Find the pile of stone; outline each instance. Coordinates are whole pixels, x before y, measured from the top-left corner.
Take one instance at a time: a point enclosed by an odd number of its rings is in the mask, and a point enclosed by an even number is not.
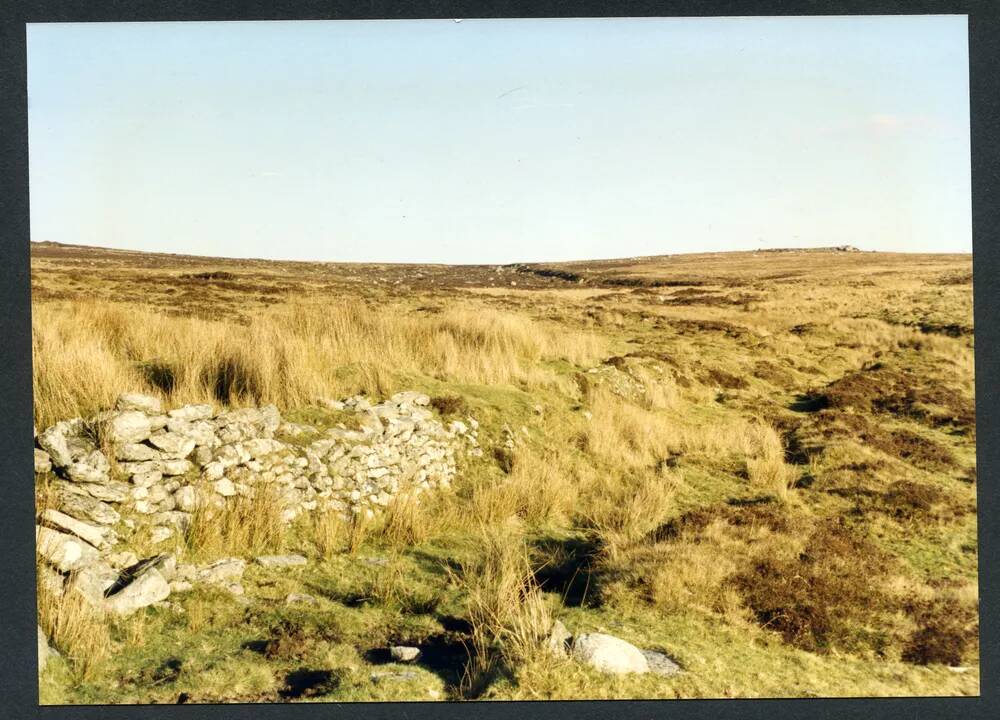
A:
[[[158,398],[131,393],[121,395],[114,410],[61,422],[36,434],[35,473],[48,476],[52,503],[41,514],[35,531],[38,553],[57,574],[74,573],[85,594],[118,613],[118,604],[130,611],[135,602],[118,587],[126,569],[134,591],[147,604],[161,601],[169,594],[174,571],[143,561],[139,572],[120,539],[140,523],[150,528],[152,542],[158,543],[186,530],[199,507],[221,507],[242,497],[252,498],[262,487],[272,490],[284,521],[291,522],[298,514],[319,509],[371,517],[403,490],[415,494],[449,486],[456,475],[456,452],[479,454],[476,419],[456,420],[445,426],[429,408],[428,395],[405,391],[375,405],[359,395],[342,401],[319,401],[346,421],[327,429],[285,422],[274,405],[217,412],[210,405],[192,404],[164,411]],[[193,580],[182,573],[175,581],[184,584]]]

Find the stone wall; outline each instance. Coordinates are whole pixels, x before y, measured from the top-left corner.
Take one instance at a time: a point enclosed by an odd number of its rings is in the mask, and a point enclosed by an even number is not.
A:
[[[133,578],[155,575],[163,557],[136,575],[137,559],[119,539],[138,522],[150,525],[154,544],[185,531],[200,503],[221,506],[239,496],[252,496],[262,485],[274,489],[285,522],[317,509],[371,517],[403,489],[416,494],[449,486],[455,475],[457,453],[481,454],[477,439],[478,423],[472,417],[444,425],[429,407],[429,397],[418,392],[402,392],[375,406],[359,395],[342,401],[319,401],[342,421],[327,429],[283,421],[275,405],[216,412],[211,405],[187,405],[164,411],[157,397],[123,393],[112,411],[61,422],[36,434],[35,473],[52,473],[53,506],[41,513],[36,529],[37,552],[54,571],[42,581],[55,582],[72,572],[97,585],[89,594],[107,605],[118,592],[106,594],[121,577],[120,569],[129,569]]]

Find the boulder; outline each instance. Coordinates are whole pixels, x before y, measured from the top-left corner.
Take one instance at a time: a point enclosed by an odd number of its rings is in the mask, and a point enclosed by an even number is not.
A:
[[[212,461],[220,464],[225,468],[232,468],[244,461],[236,444],[226,444],[216,448],[213,454]]]
[[[242,408],[222,413],[215,418],[216,427],[223,427],[231,425],[261,425],[263,420],[262,412],[255,408]]]
[[[127,443],[117,448],[116,453],[116,459],[129,462],[140,462],[160,459],[161,455],[156,449],[149,445],[142,443]]]
[[[189,485],[180,487],[173,495],[174,499],[179,510],[189,513],[193,512],[197,509],[199,504],[198,493],[195,487]]]
[[[128,551],[123,551],[108,555],[105,559],[113,568],[121,570],[120,569],[132,566],[138,562],[138,557],[134,552]]]
[[[560,620],[555,620],[545,642],[545,647],[554,655],[558,657],[567,657],[567,648],[572,640],[572,635]]]
[[[278,432],[288,437],[295,438],[299,438],[317,432],[314,427],[302,424],[287,422],[282,422],[278,429]]]
[[[319,603],[314,596],[302,593],[291,593],[286,596],[285,603],[290,605],[302,603],[306,604],[315,605]]]
[[[175,568],[174,574],[172,580],[194,582],[197,578],[199,571],[195,565],[188,563],[178,563]]]
[[[72,575],[67,590],[78,593],[93,607],[103,609],[105,593],[119,581],[119,573],[109,562],[99,561]]]
[[[194,441],[197,446],[213,446],[218,444],[218,439],[215,434],[215,426],[210,422],[203,420],[193,422],[176,419],[171,419],[167,425],[167,431],[178,434]]]
[[[150,536],[150,542],[153,544],[158,544],[165,541],[174,535],[174,530],[172,527],[164,526],[157,526],[152,529]]]
[[[59,423],[43,431],[37,438],[38,445],[48,454],[53,465],[57,467],[64,467],[72,463],[73,459],[65,435],[65,423]]]
[[[233,423],[231,424],[219,426],[217,436],[220,443],[224,444],[237,442],[259,436],[261,431],[258,426],[253,425],[246,423]]]
[[[194,469],[194,464],[185,459],[176,459],[172,460],[162,460],[161,471],[164,476],[176,476],[183,475]]]
[[[666,654],[662,652],[653,650],[641,650],[647,661],[650,672],[664,676],[670,676],[678,674],[682,672],[680,666],[675,662]]]
[[[79,462],[75,462],[68,466],[65,473],[68,479],[74,482],[83,483],[101,484],[109,479],[108,470],[87,463]]]
[[[283,450],[286,446],[278,440],[266,438],[255,438],[242,443],[243,448],[247,451],[251,458],[260,459]]]
[[[38,554],[62,572],[69,572],[80,570],[97,561],[99,554],[94,547],[82,540],[66,533],[62,533],[40,525],[36,525],[36,547]]]
[[[136,488],[148,488],[153,486],[162,481],[164,473],[159,470],[152,471],[140,472],[132,474],[131,481]]]
[[[572,657],[602,672],[615,674],[634,673],[645,673],[649,671],[648,661],[641,651],[633,645],[616,637],[600,633],[590,633],[577,636],[572,649]]]
[[[151,431],[149,418],[142,412],[133,410],[127,410],[112,414],[109,419],[107,427],[109,436],[112,442],[116,444],[138,443],[149,438]]]
[[[229,592],[234,596],[241,597],[245,595],[245,591],[242,585],[239,581],[224,581],[220,583],[221,587]]]
[[[178,433],[167,431],[158,431],[149,437],[150,443],[157,448],[162,451],[164,457],[183,459],[193,451],[196,445],[195,440]]]
[[[115,406],[117,410],[128,410],[139,411],[151,414],[159,414],[161,411],[161,404],[159,399],[153,396],[145,395],[138,393],[123,393],[118,398]]]
[[[393,661],[403,663],[413,662],[418,659],[421,653],[420,648],[409,646],[393,646],[389,648],[390,655]]]
[[[203,467],[211,462],[213,457],[212,449],[206,445],[202,445],[197,447],[191,457],[191,459],[197,467]]]
[[[120,471],[126,475],[131,476],[145,474],[155,472],[160,472],[162,460],[146,460],[148,461],[130,462],[123,462],[119,464]]]
[[[66,434],[66,441],[72,458],[72,462],[80,462],[101,467],[106,467],[106,458],[101,454],[96,445],[88,435],[80,434]]]
[[[399,405],[409,404],[419,406],[427,406],[430,402],[430,397],[426,394],[414,391],[404,391],[395,394],[388,399],[393,403]]]
[[[84,494],[101,501],[119,503],[125,501],[129,494],[131,488],[128,484],[120,481],[112,480],[105,480],[104,482],[98,483],[76,483],[75,488],[79,490]]]
[[[183,511],[173,510],[171,511],[161,511],[152,516],[152,520],[157,524],[173,528],[173,529],[183,533],[187,531],[190,527],[192,519],[191,513]]]
[[[170,586],[161,573],[153,567],[147,569],[126,585],[109,596],[105,600],[105,607],[110,614],[129,615],[139,609],[166,599],[170,593]]]
[[[235,495],[237,492],[236,488],[232,482],[228,478],[224,478],[213,483],[213,487],[216,493],[225,497],[229,497]]]
[[[276,406],[269,404],[260,409],[261,424],[265,432],[273,434],[282,422],[280,414]]]

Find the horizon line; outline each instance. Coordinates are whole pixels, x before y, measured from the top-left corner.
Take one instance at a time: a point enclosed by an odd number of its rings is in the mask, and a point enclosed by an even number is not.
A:
[[[115,252],[134,253],[146,255],[163,255],[211,260],[239,260],[263,262],[348,265],[438,266],[449,267],[506,267],[540,265],[567,265],[584,263],[641,260],[682,256],[805,252],[810,253],[826,252],[835,253],[875,255],[973,255],[973,252],[932,252],[867,250],[851,245],[837,245],[813,247],[786,247],[697,252],[692,251],[633,256],[598,257],[572,260],[517,261],[502,263],[458,263],[436,262],[331,260],[312,259],[308,260],[266,258],[262,257],[203,255],[179,252],[154,251],[60,242],[49,240],[29,240],[30,245],[43,245],[76,248],[85,248]]]

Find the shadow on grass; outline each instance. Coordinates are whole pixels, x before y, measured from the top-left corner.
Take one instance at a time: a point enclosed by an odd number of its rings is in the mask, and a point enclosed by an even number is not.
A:
[[[828,398],[822,395],[818,395],[798,394],[793,402],[789,405],[789,409],[798,412],[808,413],[815,412],[829,407],[829,402]]]
[[[561,596],[565,605],[569,607],[596,607],[600,604],[599,581],[594,566],[599,547],[595,541],[584,538],[575,537],[571,538],[543,538],[533,542],[532,555],[541,558],[544,562],[535,571],[535,578],[543,592],[554,592]]]
[[[428,670],[438,676],[444,683],[446,692],[454,696],[461,692],[461,685],[470,656],[466,639],[451,633],[444,633],[421,639],[419,642],[410,642],[405,639],[400,639],[393,644],[418,646],[421,654],[415,661],[409,664]],[[364,660],[374,665],[383,665],[395,662],[392,658],[388,648],[375,648],[363,653]]]
[[[291,700],[308,697],[314,697],[327,694],[336,689],[340,682],[338,677],[331,670],[298,669],[287,674],[285,678],[285,685],[278,693],[279,697],[286,700]]]

